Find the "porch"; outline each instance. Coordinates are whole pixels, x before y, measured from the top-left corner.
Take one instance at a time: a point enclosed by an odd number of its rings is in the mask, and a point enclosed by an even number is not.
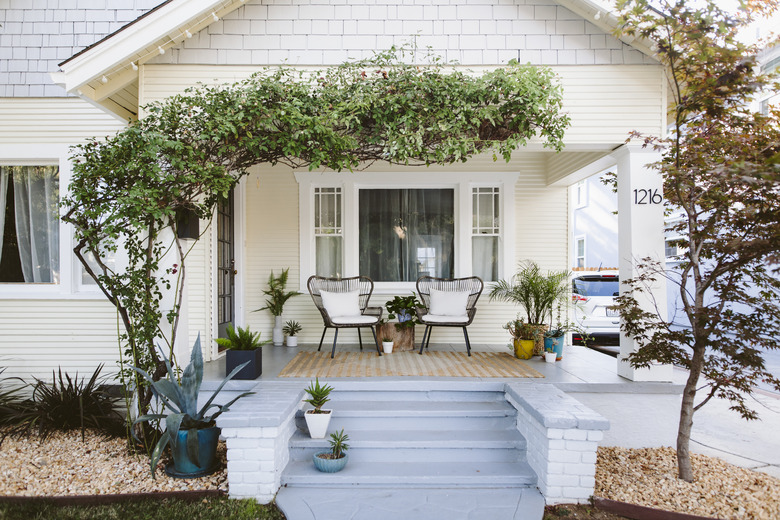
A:
[[[309,379],[278,376],[296,354],[317,351],[316,343],[296,347],[264,347],[262,376],[256,381],[236,381],[228,384],[229,393],[250,388],[258,393],[240,401],[218,421],[228,445],[228,473],[231,497],[251,497],[266,503],[274,498],[291,520],[341,518],[469,518],[469,512],[490,510],[493,518],[540,518],[543,503],[585,502],[592,493],[596,449],[610,423],[577,400],[575,392],[596,392],[650,394],[679,393],[679,384],[628,381],[618,376],[614,358],[584,347],[566,346],[562,361],[549,364],[538,358],[522,362],[544,376],[540,378],[462,377],[349,377],[324,379],[335,388],[330,405],[335,414],[328,432],[345,428],[351,437],[350,465],[336,476],[317,473],[311,466],[312,450],[327,448],[327,440],[309,439],[302,422],[301,401]],[[224,378],[224,358],[207,363],[204,390]],[[430,347],[433,352],[466,352],[461,344],[437,344]],[[472,345],[473,352],[508,352],[506,345]],[[359,353],[358,345],[340,344],[337,352]],[[416,351],[383,355],[379,362],[392,356],[420,356]],[[375,355],[369,344],[364,344],[364,352]]]

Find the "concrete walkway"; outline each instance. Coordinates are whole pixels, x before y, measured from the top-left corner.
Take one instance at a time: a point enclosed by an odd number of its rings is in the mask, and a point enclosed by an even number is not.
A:
[[[611,427],[600,444],[604,446],[644,447],[675,446],[682,386],[686,376],[683,370],[675,370],[673,383],[633,383],[617,376],[615,358],[581,347],[567,346],[562,361],[549,365],[538,359],[530,360],[531,366],[545,375],[544,382],[553,384],[610,420]],[[516,508],[518,501],[517,490],[481,490],[477,491],[408,489],[328,490],[314,493],[310,490],[283,489],[277,499],[298,502],[298,506],[287,520],[377,520],[386,519],[466,520],[488,518],[496,520],[524,518]],[[780,477],[780,395],[760,391],[751,402],[761,417],[759,421],[745,421],[723,401],[713,400],[695,414],[691,448],[693,452],[719,457],[731,463]],[[278,373],[298,351],[316,349],[316,345],[293,348],[281,347],[265,347],[262,379],[277,379]],[[224,375],[224,360],[207,364],[207,378],[218,379]],[[474,345],[475,350],[505,350],[503,346]],[[460,349],[459,345],[431,345],[432,349]],[[382,378],[389,381],[394,380],[410,381],[415,378]],[[358,346],[340,346],[348,351]],[[304,387],[309,381],[300,380]]]

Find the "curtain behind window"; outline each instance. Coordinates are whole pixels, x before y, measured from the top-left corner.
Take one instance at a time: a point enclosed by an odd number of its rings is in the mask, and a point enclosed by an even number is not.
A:
[[[359,262],[360,274],[369,276],[375,281],[391,282],[400,281],[416,281],[419,276],[426,275],[449,278],[454,275],[454,189],[362,189],[359,193]]]
[[[4,229],[6,209],[7,190],[9,175],[6,168],[0,168],[0,263],[2,260],[2,243],[4,235]]]
[[[59,214],[58,169],[54,167],[29,166],[31,167],[13,167],[13,180],[15,213],[15,224],[22,270],[25,282],[44,283],[55,283],[59,281]]]

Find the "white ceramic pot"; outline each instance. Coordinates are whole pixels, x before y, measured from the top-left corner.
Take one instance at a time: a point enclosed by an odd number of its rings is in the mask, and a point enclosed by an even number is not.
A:
[[[314,414],[312,410],[307,410],[304,415],[311,438],[325,438],[331,417],[331,410],[322,410],[323,413]]]
[[[386,342],[384,341],[382,342],[383,352],[387,354],[392,353],[394,343],[391,341]]]
[[[286,345],[289,347],[297,347],[298,345],[297,336],[287,336],[286,341]]]
[[[275,324],[273,330],[273,346],[279,346],[283,345],[284,341],[283,326],[282,320],[282,316],[275,316]]]
[[[556,353],[554,352],[547,352],[547,351],[544,353],[545,357],[545,361],[548,363],[554,363],[556,360]]]

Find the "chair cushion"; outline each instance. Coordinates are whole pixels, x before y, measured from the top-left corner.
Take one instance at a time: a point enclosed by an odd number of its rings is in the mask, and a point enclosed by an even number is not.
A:
[[[335,317],[346,316],[358,316],[362,314],[359,304],[359,290],[345,292],[335,292],[321,291],[322,304],[331,319]]]
[[[468,316],[436,315],[432,314],[428,314],[422,317],[422,323],[466,323],[470,320]]]
[[[456,316],[463,317],[467,317],[467,311],[466,309],[470,292],[466,291],[442,291],[430,288],[430,303],[429,314],[435,315],[452,317]]]
[[[360,315],[355,315],[351,316],[341,316],[330,319],[335,324],[374,324],[378,321],[378,317],[374,316]]]

